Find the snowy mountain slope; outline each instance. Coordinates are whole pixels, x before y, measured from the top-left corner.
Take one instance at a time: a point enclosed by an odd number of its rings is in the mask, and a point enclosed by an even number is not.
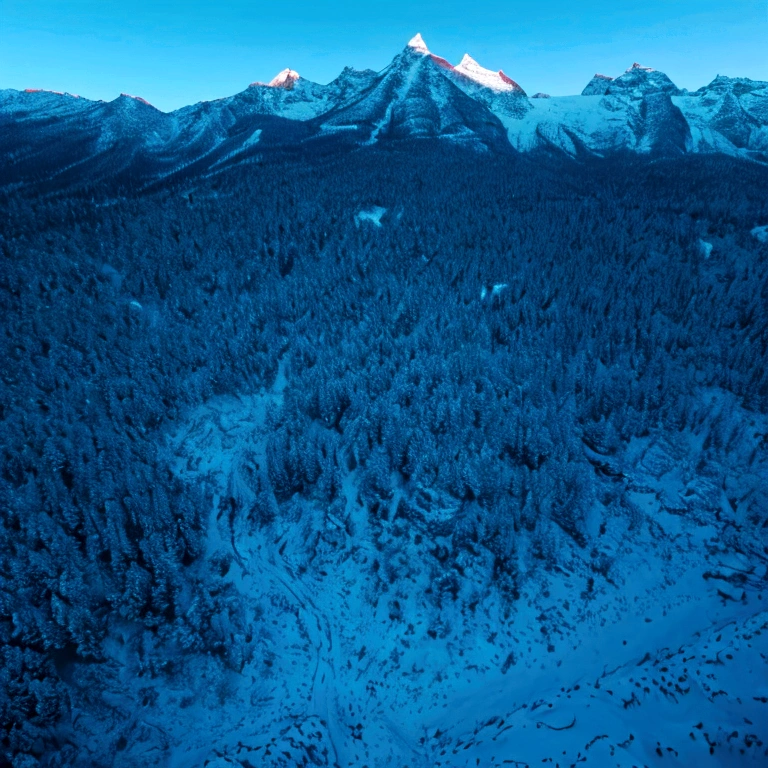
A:
[[[483,103],[495,114],[500,117],[523,117],[530,107],[525,91],[502,71],[495,72],[484,68],[467,54],[456,67],[448,71],[451,78],[458,86],[463,91],[473,98]]]
[[[292,90],[301,76],[296,71],[289,68],[286,68],[276,75],[268,84],[270,87],[277,88],[282,88],[286,90]],[[259,85],[262,83],[256,82],[251,85]]]
[[[604,96],[607,92],[611,82],[614,81],[612,77],[600,74],[595,74],[594,76],[583,90],[581,95],[586,96]]]
[[[666,74],[648,67],[644,67],[635,62],[626,72],[609,82],[606,94],[628,97],[634,99],[640,99],[647,95],[659,93],[667,93],[671,95],[679,95],[679,90]]]
[[[278,74],[269,84],[253,83],[246,91],[224,100],[224,106],[236,112],[256,112],[275,115],[296,120],[308,120],[318,116],[354,98],[371,85],[376,74],[370,70],[359,71],[347,66],[335,80],[325,86],[307,80],[294,71],[287,69]]]
[[[245,153],[253,148],[255,131],[262,131],[262,146],[301,142],[309,134],[304,122],[284,118],[252,105],[245,99],[206,102],[171,113],[163,113],[139,99],[123,95],[112,102],[69,101],[70,97],[46,103],[46,110],[28,109],[21,99],[7,99],[8,112],[0,107],[0,153],[3,166],[3,182],[7,184],[32,183],[64,184],[86,179],[90,182],[117,180],[129,176],[134,180],[149,182],[194,166],[203,171],[227,155]]]
[[[19,120],[28,119],[41,119],[45,116],[50,120],[57,118],[63,119],[74,114],[81,114],[85,111],[94,108],[95,103],[89,100],[73,94],[35,89],[28,89],[24,91],[18,91],[11,89],[0,90],[0,108],[4,119],[12,117]]]
[[[500,70],[496,72],[484,68],[468,54],[465,54],[461,61],[453,70],[455,72],[478,84],[495,91],[502,92],[514,92],[525,95],[524,91],[519,85]]]
[[[179,477],[206,484],[212,491],[208,541],[210,561],[226,569],[227,580],[262,628],[258,636],[233,639],[243,662],[230,680],[209,679],[215,668],[196,658],[178,678],[199,681],[197,694],[179,704],[172,691],[125,668],[107,688],[126,706],[149,700],[143,720],[126,731],[129,748],[117,754],[115,765],[148,764],[173,743],[173,765],[358,766],[569,765],[584,761],[615,765],[694,765],[712,757],[714,766],[758,766],[767,756],[768,596],[763,590],[768,564],[740,532],[724,493],[738,493],[742,507],[760,501],[760,466],[732,478],[725,492],[691,470],[692,462],[711,461],[692,432],[674,440],[635,440],[625,456],[634,514],[610,517],[594,533],[591,552],[578,550],[566,536],[557,541],[551,567],[536,567],[537,553],[521,549],[517,566],[528,576],[511,612],[490,553],[457,524],[456,508],[442,509],[444,498],[398,492],[378,523],[360,504],[354,471],[344,479],[343,503],[329,510],[302,502],[273,526],[258,528],[243,513],[257,502],[258,475],[265,463],[265,423],[269,409],[279,408],[290,374],[283,361],[273,390],[248,397],[214,398],[170,436]],[[728,395],[708,393],[711,420],[739,409]],[[763,419],[731,449],[746,458],[767,426]],[[100,720],[84,715],[80,728],[99,734]],[[83,665],[77,679],[84,687],[96,671]],[[586,448],[596,463],[602,454]]]
[[[694,152],[715,152],[761,159],[766,151],[765,123],[760,112],[768,94],[763,84],[740,80],[734,90],[727,79],[718,79],[714,85],[693,93],[683,93],[662,73],[636,64],[615,80],[603,75],[595,75],[579,97],[558,97],[530,102],[533,109],[518,121],[503,119],[513,146],[522,151],[544,146],[553,147],[572,155],[585,151],[599,155],[623,151],[672,155]]]
[[[279,75],[268,85],[256,84],[231,97],[189,106],[171,113],[163,113],[140,98],[123,95],[111,102],[96,102],[70,95],[38,91],[30,92],[0,91],[0,154],[4,159],[3,182],[8,183],[28,183],[37,178],[46,178],[50,181],[88,177],[91,181],[116,177],[128,171],[135,177],[149,181],[194,167],[203,171],[227,157],[239,156],[241,160],[253,149],[255,131],[262,131],[261,146],[302,142],[310,132],[304,122],[358,95],[370,84],[375,73],[347,68],[329,85],[319,85],[308,81],[289,70]]]
[[[574,96],[532,100],[530,110],[521,118],[503,119],[511,145],[519,151],[530,151],[541,148],[553,148],[573,156],[585,152],[601,155],[624,150],[637,151],[639,140],[635,127],[640,121],[638,110],[617,99],[606,101],[601,97]]]
[[[3,158],[4,181],[12,183],[28,179],[78,178],[85,174],[94,179],[116,176],[128,169],[139,169],[147,155],[163,151],[172,144],[178,132],[178,121],[174,115],[161,112],[141,99],[123,94],[111,102],[94,102],[65,94],[55,94],[47,92],[5,92],[0,100],[0,152]]]
[[[446,136],[453,138],[476,140],[491,144],[503,142],[503,130],[499,122],[485,105],[470,97],[450,81],[444,74],[454,68],[446,61],[430,52],[418,34],[378,77],[375,83],[359,99],[324,116],[320,122],[323,130],[356,129],[369,144],[384,139],[415,137]]]
[[[730,78],[718,76],[713,82],[697,91],[673,98],[684,115],[691,128],[695,148],[699,151],[717,151],[729,154],[751,154],[755,152],[763,153],[768,150],[768,83],[739,78]]]
[[[333,82],[323,86],[305,79],[292,69],[284,69],[269,84],[255,83],[234,96],[192,105],[166,115],[137,97],[122,96],[112,102],[94,102],[64,93],[0,91],[0,156],[5,184],[22,184],[41,177],[60,184],[88,178],[92,181],[126,174],[147,182],[180,172],[207,171],[225,162],[242,162],[253,156],[257,130],[261,152],[275,145],[297,145],[313,136],[353,145],[415,137],[443,137],[503,149],[509,145],[521,152],[547,148],[571,155],[625,152],[672,155],[690,152],[716,152],[763,161],[768,157],[768,84],[747,79],[720,77],[694,93],[679,90],[666,74],[635,63],[616,79],[596,74],[578,97],[528,98],[523,88],[501,71],[487,70],[467,54],[456,67],[431,52],[419,34],[381,73],[345,68]]]

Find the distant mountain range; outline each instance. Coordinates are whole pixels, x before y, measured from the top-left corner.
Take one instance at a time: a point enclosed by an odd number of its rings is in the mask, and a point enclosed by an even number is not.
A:
[[[152,179],[172,174],[191,166],[206,171],[251,158],[267,147],[325,143],[369,145],[392,140],[431,137],[502,151],[554,150],[574,157],[629,152],[673,156],[688,153],[719,153],[768,162],[768,82],[720,76],[695,92],[678,89],[664,73],[635,64],[617,78],[596,74],[579,96],[553,97],[539,93],[529,97],[520,85],[502,71],[486,70],[467,54],[457,66],[430,52],[420,34],[415,36],[382,72],[347,68],[327,86],[310,82],[291,69],[282,70],[269,84],[255,82],[240,94],[163,113],[140,98],[124,94],[108,103],[50,91],[0,90],[0,162],[5,185],[81,174],[87,169],[89,178],[128,172]]]

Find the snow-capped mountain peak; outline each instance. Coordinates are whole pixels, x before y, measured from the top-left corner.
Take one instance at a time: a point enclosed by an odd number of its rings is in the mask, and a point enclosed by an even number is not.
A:
[[[120,96],[151,107],[153,105],[145,99],[139,96],[134,95],[122,92]]]
[[[636,100],[653,93],[665,92],[671,95],[678,95],[680,91],[665,73],[650,67],[645,67],[636,62],[624,72],[624,73],[608,84],[607,95],[623,95]]]
[[[506,75],[501,70],[497,71],[490,70],[483,67],[468,54],[465,54],[461,61],[454,69],[461,74],[479,84],[496,91],[517,91],[522,90],[518,84]]]
[[[415,51],[426,55],[430,53],[430,52],[421,34],[418,33],[408,42],[407,47]]]
[[[275,87],[287,89],[291,89],[300,76],[299,73],[289,68],[286,68],[276,75],[268,84],[271,87]]]

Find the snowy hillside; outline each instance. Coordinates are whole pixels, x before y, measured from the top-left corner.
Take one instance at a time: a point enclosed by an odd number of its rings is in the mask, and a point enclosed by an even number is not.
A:
[[[504,142],[504,132],[498,120],[485,105],[469,97],[444,75],[453,69],[448,62],[430,53],[420,35],[417,35],[377,78],[372,86],[359,98],[330,112],[321,119],[321,130],[351,129],[365,138],[365,143],[371,144],[383,139],[438,136],[455,140],[475,141],[488,145]]]
[[[511,610],[494,586],[490,553],[451,532],[457,508],[440,510],[444,523],[431,518],[443,500],[396,491],[380,524],[374,526],[354,499],[359,492],[353,473],[343,481],[342,503],[324,513],[319,509],[301,513],[302,535],[296,536],[295,523],[286,521],[265,535],[251,533],[217,515],[222,494],[234,494],[240,508],[255,502],[243,472],[246,462],[266,460],[262,428],[266,406],[280,404],[283,372],[274,391],[253,399],[211,401],[173,436],[171,443],[182,478],[207,477],[215,486],[209,541],[233,556],[228,577],[248,602],[258,595],[265,625],[280,628],[261,638],[262,648],[283,648],[270,665],[273,681],[239,691],[229,703],[231,714],[202,701],[170,723],[172,741],[182,745],[173,761],[187,766],[216,733],[217,767],[242,759],[263,765],[416,766],[571,765],[589,761],[602,765],[762,765],[768,755],[768,597],[765,586],[768,567],[718,508],[707,512],[694,500],[712,491],[674,465],[701,462],[700,435],[687,434],[673,444],[644,439],[629,447],[631,518],[617,517],[600,524],[588,557],[565,538],[551,542],[553,569],[537,573],[530,553],[521,552],[519,566],[531,574]],[[732,480],[732,487],[766,502],[759,478],[759,472]],[[721,393],[709,393],[716,419],[733,407]],[[447,563],[460,575],[451,596],[436,597],[452,577]],[[258,656],[240,672],[245,679],[259,677]],[[255,702],[260,709],[259,725],[241,715]],[[768,422],[762,419],[757,431],[768,434]],[[158,748],[151,738],[141,752]],[[755,450],[749,440],[738,450]]]

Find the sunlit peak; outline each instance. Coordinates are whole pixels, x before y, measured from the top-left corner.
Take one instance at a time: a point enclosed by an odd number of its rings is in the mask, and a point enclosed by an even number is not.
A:
[[[408,47],[419,52],[424,54],[428,54],[429,50],[425,42],[420,33],[417,33],[408,43]]]

